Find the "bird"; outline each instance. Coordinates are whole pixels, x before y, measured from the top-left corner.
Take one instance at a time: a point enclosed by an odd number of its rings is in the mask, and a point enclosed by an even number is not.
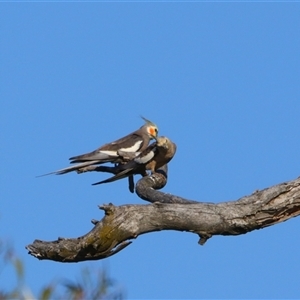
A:
[[[150,171],[152,175],[154,173],[165,164],[169,163],[174,156],[176,152],[177,146],[168,138],[164,136],[155,138],[156,142],[149,145],[146,149],[133,159],[124,164],[120,164],[114,167],[110,167],[100,166],[98,171],[114,173],[115,175],[109,178],[99,182],[94,183],[93,185],[97,185],[111,182],[125,178],[136,174],[140,174],[143,176],[148,176],[147,171]]]
[[[136,156],[141,152],[145,150],[149,144],[150,140],[155,139],[158,134],[158,129],[157,125],[145,118],[141,116],[141,117],[145,122],[145,124],[135,131],[117,140],[110,143],[105,144],[93,151],[82,155],[74,156],[69,159],[71,164],[76,164],[53,172],[38,176],[39,177],[48,175],[53,174],[59,175],[68,173],[73,171],[77,171],[77,173],[82,173],[88,171],[92,171],[96,169],[95,165],[102,164],[108,162],[119,164],[123,163],[131,159]]]

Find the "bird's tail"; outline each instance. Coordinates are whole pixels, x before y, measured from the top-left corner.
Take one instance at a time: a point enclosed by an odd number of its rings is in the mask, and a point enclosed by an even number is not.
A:
[[[111,177],[105,180],[95,183],[91,184],[93,185],[96,185],[106,183],[113,182],[127,177],[133,174],[132,173],[133,168],[128,168],[130,169],[126,169],[120,172],[114,176]]]
[[[60,175],[64,174],[81,169],[81,168],[92,165],[97,164],[100,162],[96,160],[92,161],[89,161],[81,163],[71,166],[61,169],[56,171],[41,175],[40,175],[36,177],[41,177],[53,174]]]

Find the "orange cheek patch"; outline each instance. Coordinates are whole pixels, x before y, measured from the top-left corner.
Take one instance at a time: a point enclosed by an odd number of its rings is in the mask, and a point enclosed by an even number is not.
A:
[[[151,135],[156,136],[156,134],[154,128],[151,127],[150,130],[149,130]]]

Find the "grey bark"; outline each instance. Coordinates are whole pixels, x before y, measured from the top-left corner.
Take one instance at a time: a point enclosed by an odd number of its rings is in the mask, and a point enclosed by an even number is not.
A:
[[[82,237],[70,239],[59,238],[51,242],[36,240],[26,247],[30,254],[39,259],[45,259],[63,262],[74,262],[103,259],[117,253],[132,243],[132,239],[136,238],[140,235],[145,233],[163,230],[172,230],[193,232],[200,237],[199,244],[203,245],[206,241],[214,235],[238,235],[269,226],[285,221],[300,214],[300,178],[264,189],[234,201],[215,204],[190,200],[170,194],[157,191],[166,185],[167,179],[167,166],[165,166],[156,173],[150,176],[144,177],[136,183],[136,192],[139,197],[152,203],[147,205],[129,205],[115,206],[111,204],[99,206],[106,214],[101,221],[91,220],[94,225],[92,230]]]

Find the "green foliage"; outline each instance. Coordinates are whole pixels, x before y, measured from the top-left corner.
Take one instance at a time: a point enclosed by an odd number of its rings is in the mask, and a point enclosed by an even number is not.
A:
[[[114,299],[116,300],[123,299],[123,295],[121,291],[116,289],[114,286],[114,282],[110,279],[106,271],[97,269],[89,268],[82,268],[80,279],[74,282],[67,280],[63,283],[66,289],[66,299],[72,299],[80,300],[89,299],[93,300],[100,299]]]

